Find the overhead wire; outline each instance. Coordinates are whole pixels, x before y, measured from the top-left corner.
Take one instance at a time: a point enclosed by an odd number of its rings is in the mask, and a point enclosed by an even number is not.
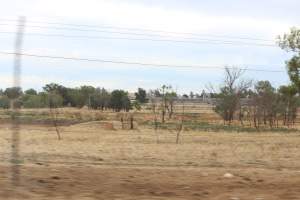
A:
[[[163,39],[143,38],[122,37],[101,36],[97,36],[79,35],[72,35],[60,34],[30,33],[26,33],[26,35],[30,36],[51,37],[73,38],[96,39],[100,39],[117,40],[125,40],[142,41],[163,42],[180,43],[201,44],[206,43],[204,44],[220,45],[224,45],[245,46],[251,46],[270,47],[276,47],[278,46],[272,44],[256,43],[245,42],[235,41],[214,40],[205,39],[191,40],[183,40]],[[14,34],[16,33],[12,32],[0,31],[0,34]]]
[[[102,36],[80,35],[55,34],[41,33],[26,33],[26,35],[31,36],[51,37],[74,38],[97,39],[125,40],[147,41],[162,42],[190,43],[194,44],[203,43],[217,45],[222,44],[227,45],[256,46],[273,47],[277,47],[276,45],[263,43],[255,43],[239,41],[240,40],[247,40],[268,41],[272,40],[267,40],[254,38],[244,37],[229,37],[227,38],[239,39],[235,41],[223,40],[216,40],[199,38],[180,38],[184,40],[164,39],[165,35],[138,33],[115,31],[102,30],[94,29],[83,29],[64,27],[40,26],[36,26],[28,25],[25,27],[48,29],[63,30],[67,30],[87,32],[96,32],[126,35],[142,36],[153,37],[163,37],[163,39],[157,38],[147,38],[125,37],[114,37]],[[79,61],[100,62],[104,63],[125,64],[135,65],[150,66],[162,67],[189,68],[217,68],[224,69],[224,66],[196,66],[184,65],[186,66],[178,65],[159,64],[151,63],[144,63],[134,62],[118,61],[110,60],[94,59],[73,57],[57,56],[42,55],[30,54],[25,53],[21,55],[32,57],[45,58],[54,59],[75,60]],[[165,31],[161,31],[146,29],[120,28],[118,29],[124,30],[124,29],[129,30],[147,31],[174,34],[186,34],[195,35],[199,36],[199,34],[189,33],[184,33]],[[100,27],[100,26],[68,24],[68,23],[43,22],[45,24],[79,27]],[[248,71],[275,72],[285,72],[280,70],[270,70],[258,69],[240,68]],[[0,31],[0,34],[15,34],[14,32],[10,32]],[[119,27],[109,26],[102,26],[102,28],[113,28],[117,29]],[[15,54],[12,52],[0,52],[2,54]],[[41,22],[29,21],[31,23],[43,23]],[[5,26],[10,24],[0,24]],[[224,36],[216,36],[221,38]],[[192,39],[198,39],[196,40],[190,40]],[[4,20],[0,20],[0,22]],[[209,35],[213,37],[213,35]]]
[[[182,40],[167,39],[147,38],[131,38],[125,37],[127,38],[113,37],[102,37],[102,39],[116,39],[139,40],[145,40],[154,41],[167,42],[194,43],[199,41],[201,42],[205,41],[206,42],[210,42],[223,44],[244,45],[265,46],[276,47],[276,45],[275,44],[265,43],[252,43],[246,40],[252,40],[255,38],[238,38],[230,37],[230,38],[235,40],[231,40],[209,39],[214,36],[209,35],[208,34],[206,38],[201,37],[203,38],[187,37],[178,37]],[[73,31],[88,32],[92,32],[105,33],[122,35],[133,36],[159,37],[162,38],[174,38],[174,36],[172,36],[153,34],[142,33],[130,32],[112,31],[108,30],[86,29],[83,29],[64,27],[42,26],[32,25],[28,25],[25,27],[43,29],[64,30]],[[101,37],[93,36],[70,36],[68,35],[62,36],[62,34],[48,34],[48,36],[56,37],[69,37],[69,38],[73,37],[95,39],[96,39]],[[276,42],[272,40],[267,40],[257,39],[260,41],[265,41],[272,42]],[[0,26],[8,26],[11,24],[5,24],[1,23]],[[40,34],[40,36],[47,36],[46,34]],[[240,40],[245,40],[248,42],[244,42]],[[33,35],[35,34],[30,34]]]
[[[227,68],[232,69],[238,69],[246,71],[264,72],[277,73],[281,73],[286,71],[280,70],[269,70],[254,68],[246,68],[234,67],[214,66],[194,65],[175,65],[167,64],[147,63],[142,62],[124,61],[113,60],[99,59],[87,58],[77,57],[57,56],[46,55],[42,55],[26,53],[19,53],[19,55],[30,57],[40,58],[55,59],[65,60],[82,61],[90,62],[107,63],[117,64],[130,65],[135,65],[153,67],[159,67],[178,68],[182,68],[199,69],[203,68],[210,69],[223,69]],[[12,52],[0,51],[0,54],[11,55],[16,55],[17,53]]]
[[[107,29],[115,29],[119,30],[136,31],[144,32],[161,33],[167,34],[186,35],[190,35],[202,37],[206,37],[213,38],[211,37],[222,38],[227,38],[241,40],[251,40],[264,41],[273,42],[274,40],[259,38],[250,37],[244,36],[232,36],[226,35],[210,34],[212,33],[206,34],[199,33],[185,32],[181,32],[169,31],[159,30],[149,29],[135,28],[123,27],[104,25],[95,25],[77,24],[69,23],[51,22],[33,21],[29,21],[29,23],[38,24],[58,25],[63,26],[79,27]],[[17,21],[15,20],[10,20],[0,19],[0,21]],[[92,30],[85,30],[88,31],[94,31]]]

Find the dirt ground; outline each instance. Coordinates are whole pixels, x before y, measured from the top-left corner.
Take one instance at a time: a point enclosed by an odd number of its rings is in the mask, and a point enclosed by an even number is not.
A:
[[[87,199],[144,200],[161,199],[172,200],[182,199],[241,200],[245,199],[258,200],[277,200],[300,199],[300,133],[229,133],[183,132],[180,138],[180,144],[175,144],[176,138],[176,133],[167,131],[160,131],[156,133],[150,129],[130,131],[123,131],[103,130],[95,124],[81,124],[60,128],[63,139],[58,142],[54,128],[35,125],[22,126],[20,134],[20,158],[19,162],[20,176],[20,183],[18,187],[13,186],[11,182],[11,164],[9,163],[11,147],[10,126],[1,124],[0,129],[0,199]]]
[[[37,200],[44,199],[117,199],[121,200],[138,199],[150,200],[159,199],[210,199],[215,200],[230,199],[234,200],[238,199],[261,200],[265,199],[269,200],[300,199],[300,184],[299,171],[283,170],[271,170],[250,168],[236,169],[210,168],[168,168],[164,167],[156,168],[141,167],[137,168],[133,167],[100,166],[68,166],[46,165],[36,165],[34,166],[22,166],[20,186],[14,191],[7,176],[9,168],[5,167],[0,168],[1,175],[0,190],[1,199],[33,199]],[[235,175],[231,178],[225,178],[223,174],[229,172]]]

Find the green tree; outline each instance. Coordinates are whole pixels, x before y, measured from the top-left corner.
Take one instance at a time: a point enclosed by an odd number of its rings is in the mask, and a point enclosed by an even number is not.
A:
[[[23,106],[26,108],[42,108],[46,107],[45,103],[43,101],[43,97],[40,95],[28,95],[28,99],[27,97],[26,100],[23,100]]]
[[[80,89],[81,93],[83,96],[85,101],[85,105],[88,105],[89,107],[91,106],[90,103],[91,103],[90,101],[91,95],[93,95],[95,93],[96,89],[92,86],[88,86],[84,85],[86,86],[81,86]]]
[[[288,33],[278,37],[278,43],[281,48],[287,51],[292,51],[296,53],[290,60],[286,62],[288,74],[293,84],[297,87],[298,93],[300,92],[300,30],[294,27],[290,29],[290,33]]]
[[[278,104],[277,103],[279,112],[283,118],[283,121],[284,125],[289,125],[291,122],[294,123],[297,116],[297,109],[299,105],[299,99],[297,96],[297,88],[293,85],[289,85],[287,86],[282,86],[278,89],[278,93],[280,100],[280,101]]]
[[[29,89],[25,91],[24,94],[31,95],[37,95],[37,91],[33,89]]]
[[[145,90],[141,88],[138,88],[138,92],[135,93],[136,101],[138,101],[140,103],[145,103],[149,100],[147,98],[147,94]]]
[[[81,89],[76,88],[74,89],[68,89],[68,96],[69,102],[72,107],[76,107],[81,108],[86,104],[87,97],[82,93]]]
[[[295,28],[297,27],[293,27],[290,29],[290,33],[287,33],[282,36],[279,36],[278,39],[278,43],[281,48],[286,50],[289,51],[299,52],[300,48],[300,29]]]
[[[10,99],[15,99],[19,98],[22,94],[22,89],[19,87],[13,87],[9,88],[6,88],[5,92],[4,90],[4,95],[5,95]]]
[[[33,89],[28,89],[30,90],[26,90],[23,95],[22,94],[21,100],[23,103],[27,101],[28,101],[28,98],[29,100],[32,96],[36,96],[37,94],[37,92]]]
[[[0,108],[7,109],[10,107],[10,101],[8,97],[4,95],[0,96]]]
[[[161,104],[160,108],[161,112],[161,119],[162,123],[165,123],[165,118],[166,114],[169,114],[169,119],[171,118],[174,112],[174,105],[176,98],[177,100],[177,95],[175,91],[173,89],[171,85],[167,86],[168,85],[163,85],[160,89],[154,90],[159,92],[161,100]]]
[[[171,119],[174,113],[174,105],[177,98],[177,94],[176,92],[172,90],[172,87],[168,88],[171,90],[169,92],[168,90],[165,94],[165,97],[167,102],[167,106],[166,108],[168,112],[169,118],[170,119]]]
[[[277,110],[278,110],[276,106],[278,103],[278,101],[275,88],[273,87],[269,81],[260,81],[256,83],[255,87],[255,91],[256,95],[255,94],[256,112],[256,117],[259,124],[262,118],[264,125],[267,125],[268,121],[271,127],[273,126],[274,122],[275,118],[276,120]]]
[[[90,96],[90,100],[91,106],[93,109],[99,109],[103,110],[109,107],[110,105],[110,99],[111,97],[108,91],[107,91],[103,88],[98,88],[94,91],[96,92]]]
[[[41,102],[42,107],[51,108],[55,108],[62,107],[63,105],[63,99],[60,95],[53,93],[42,92],[38,93],[39,98],[40,96]]]
[[[58,91],[62,90],[63,86],[60,85],[55,83],[49,83],[51,84],[46,84],[43,88],[44,91],[50,93],[61,93]]]
[[[64,101],[63,97],[57,94],[51,94],[51,93],[47,95],[47,97],[46,101],[48,104],[50,108],[55,108],[62,107],[64,102]]]
[[[65,87],[62,85],[61,85],[54,83],[49,83],[51,84],[46,84],[43,88],[44,91],[50,94],[54,94],[59,95],[62,97],[63,101],[63,106],[67,106],[70,102],[70,98],[68,94],[68,91],[69,89]]]
[[[287,60],[287,65],[288,73],[289,77],[293,84],[297,87],[299,93],[300,91],[300,76],[299,78],[300,70],[300,58],[299,56],[295,56],[292,58],[288,61]]]
[[[114,111],[119,112],[122,110],[129,111],[131,107],[130,98],[129,100],[128,93],[122,90],[115,90],[111,93],[110,106]]]

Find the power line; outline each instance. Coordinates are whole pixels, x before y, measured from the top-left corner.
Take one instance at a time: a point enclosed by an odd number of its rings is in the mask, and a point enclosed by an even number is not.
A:
[[[248,41],[246,42],[240,41],[241,39],[246,40],[252,40],[255,38],[244,38],[230,37],[230,38],[235,40],[220,40],[204,38],[186,37],[180,37],[181,40],[170,39],[144,38],[136,38],[120,37],[90,36],[78,36],[59,34],[44,34],[30,33],[26,35],[46,36],[53,37],[77,38],[100,39],[112,39],[135,40],[144,40],[160,42],[167,42],[188,43],[211,42],[219,44],[242,45],[260,46],[273,47],[277,47],[277,45],[264,43],[252,43]],[[27,25],[27,27],[46,29],[65,30],[70,30],[84,32],[91,32],[106,33],[124,35],[144,36],[151,37],[159,37],[164,38],[169,37],[174,38],[174,36],[170,36],[154,34],[150,34],[130,32],[111,31],[107,30],[84,29],[60,27],[52,27],[31,25],[31,26]],[[257,39],[259,41],[263,41],[274,42],[276,41],[270,40]],[[0,25],[5,26],[10,24],[0,24]],[[209,37],[211,36],[210,34]]]
[[[135,65],[153,67],[158,67],[179,68],[186,68],[195,69],[197,68],[202,69],[206,68],[207,69],[213,69],[211,68],[218,69],[224,69],[227,67],[221,66],[211,66],[191,65],[179,65],[163,64],[147,63],[139,62],[119,61],[112,60],[96,59],[85,58],[77,57],[54,56],[46,55],[41,55],[25,53],[20,53],[19,55],[38,58],[57,59],[65,60],[82,61],[92,62],[105,63],[120,64],[131,65]],[[246,68],[232,67],[228,67],[226,68],[233,69],[238,69],[248,71],[262,72],[279,73],[285,72],[286,71],[280,70],[268,70],[253,68]],[[15,55],[18,53],[0,51],[0,54],[11,55]]]
[[[174,36],[170,36],[154,34],[147,34],[143,33],[127,32],[114,31],[104,30],[91,30],[74,28],[56,27],[38,26],[33,26],[27,25],[26,27],[36,28],[43,29],[65,30],[69,30],[83,32],[89,32],[108,33],[112,34],[129,35],[139,36],[154,37],[160,37],[164,38],[169,37],[174,38]],[[236,39],[234,40],[218,40],[216,41],[229,42],[241,42],[238,40],[246,40],[248,39],[243,39],[231,37],[231,39]],[[180,39],[191,40],[203,39],[203,37],[202,38],[188,37],[179,37]],[[259,40],[262,41],[274,42],[273,40]],[[6,26],[10,24],[8,24],[0,24],[0,26]],[[212,40],[213,39],[204,38],[204,39],[208,40]],[[208,38],[213,38],[211,37],[210,37]]]
[[[32,33],[31,33],[27,33],[25,34],[31,36],[52,37],[73,38],[97,39],[121,40],[128,40],[143,41],[164,42],[185,43],[190,43],[195,44],[199,43],[204,44],[202,43],[209,44],[218,45],[218,44],[222,45],[222,44],[226,45],[245,46],[251,46],[272,47],[277,47],[277,45],[260,43],[254,43],[237,41],[233,41],[215,40],[206,39],[190,40],[183,40],[163,39],[142,38],[121,37],[117,37],[97,36],[75,35],[55,34]],[[5,32],[1,31],[0,34],[16,34],[13,32]]]
[[[76,31],[83,32],[88,32],[107,33],[115,34],[128,35],[140,36],[155,37],[175,37],[173,36],[162,35],[156,34],[139,33],[133,32],[125,32],[115,31],[105,30],[87,29],[74,28],[62,27],[44,26],[30,25],[25,26],[28,27],[41,29],[45,29],[62,30]],[[254,40],[259,41],[276,42],[273,40],[258,39],[250,38],[235,37],[231,36],[233,37],[226,37],[232,39],[233,39],[237,41],[242,40]],[[181,37],[179,38],[186,39],[199,39],[199,36],[198,38],[192,37]],[[206,38],[214,38],[214,36],[212,35],[205,35]],[[11,24],[0,24],[2,26],[8,26]],[[227,38],[225,37],[216,37],[219,38]],[[200,36],[203,38],[204,35]],[[171,33],[170,31],[169,35]],[[174,31],[173,35],[175,33]]]
[[[203,34],[187,32],[178,32],[159,30],[147,29],[135,28],[119,27],[115,26],[103,25],[95,25],[75,24],[69,23],[49,22],[30,21],[28,21],[31,23],[40,24],[57,25],[75,27],[84,27],[91,28],[110,29],[119,30],[136,31],[145,32],[160,33],[169,34],[186,35],[190,35],[203,37],[216,38],[226,38],[240,40],[248,40],[263,41],[274,42],[274,40],[259,38],[250,37],[242,36],[231,36],[227,35],[207,34]],[[16,21],[14,20],[8,20],[2,19],[1,21]],[[95,31],[93,30],[86,30],[89,31]]]

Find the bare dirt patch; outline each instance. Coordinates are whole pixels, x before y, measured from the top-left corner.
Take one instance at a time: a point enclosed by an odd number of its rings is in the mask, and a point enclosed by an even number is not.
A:
[[[21,185],[15,190],[9,185],[9,181],[6,177],[9,168],[5,167],[0,167],[1,177],[0,183],[1,187],[0,193],[1,199],[126,199],[143,199],[147,200],[162,199],[170,200],[185,199],[210,199],[214,200],[233,199],[239,199],[252,200],[257,199],[276,200],[299,199],[300,191],[300,181],[299,172],[293,171],[287,171],[269,170],[249,168],[238,169],[208,168],[197,169],[193,168],[188,169],[174,168],[152,168],[144,167],[140,168],[105,166],[101,167],[91,166],[65,166],[45,165],[21,167],[22,174]],[[222,175],[229,171],[234,175],[232,178],[226,178]]]

